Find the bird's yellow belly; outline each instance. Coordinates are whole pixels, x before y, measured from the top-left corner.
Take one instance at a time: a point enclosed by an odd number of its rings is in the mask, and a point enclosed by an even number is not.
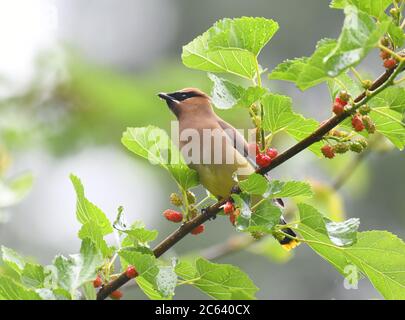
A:
[[[210,193],[219,198],[227,198],[230,194],[232,188],[237,182],[233,179],[233,175],[234,175],[238,167],[234,165],[228,164],[200,164],[192,166],[198,173],[200,178],[200,182]],[[254,172],[254,169],[246,162],[247,170],[244,170],[244,175],[237,175],[237,180],[243,180],[248,176],[247,172],[252,173]]]

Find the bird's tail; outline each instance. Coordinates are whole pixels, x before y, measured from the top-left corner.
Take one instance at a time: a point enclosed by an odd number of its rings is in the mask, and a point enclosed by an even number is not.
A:
[[[283,229],[283,233],[287,234],[290,236],[285,236],[281,235],[278,239],[278,236],[277,239],[283,248],[289,251],[293,249],[299,245],[299,241],[296,240],[291,238],[292,237],[296,238],[296,233],[292,230],[289,228],[285,228],[287,229]],[[286,222],[283,217],[281,217],[280,222],[280,224],[284,225],[287,223]]]

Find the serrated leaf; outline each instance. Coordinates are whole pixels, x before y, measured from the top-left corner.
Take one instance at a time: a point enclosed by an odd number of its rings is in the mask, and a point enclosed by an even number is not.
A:
[[[269,184],[269,188],[264,195],[265,197],[276,198],[283,198],[301,196],[305,197],[309,197],[313,196],[311,185],[305,182],[295,181],[290,181],[284,182],[276,180],[272,180]]]
[[[98,250],[102,253],[103,257],[107,257],[111,255],[112,251],[112,250],[104,239],[103,233],[102,232],[98,225],[90,221],[84,224],[83,224],[81,228],[78,233],[78,237],[83,240],[86,239],[90,239],[96,246]]]
[[[146,280],[154,285],[156,289],[156,277],[159,271],[159,270],[155,256],[150,252],[138,248],[136,249],[121,249],[118,253],[121,258],[125,260],[128,265],[134,266],[140,276],[142,276]]]
[[[403,29],[397,25],[397,24],[392,21],[391,22],[388,29],[388,33],[393,42],[396,47],[400,48],[404,45],[405,39],[405,37]]]
[[[147,245],[151,241],[155,240],[158,235],[158,230],[150,230],[146,229],[144,224],[140,221],[136,221],[128,228],[125,219],[124,214],[122,209],[120,209],[116,218],[114,222],[113,227],[117,230],[128,235],[130,242],[142,245]]]
[[[269,182],[265,177],[259,174],[255,173],[253,174],[252,174],[246,179],[239,182],[239,185],[242,191],[251,195],[262,195],[268,190],[268,186]]]
[[[372,110],[369,115],[375,123],[376,127],[376,131],[382,134],[390,140],[399,150],[403,150],[405,145],[405,124],[403,115],[391,110],[391,109],[384,107],[379,107]]]
[[[352,218],[348,220],[341,222],[335,222],[325,217],[314,208],[306,204],[299,204],[298,206],[300,211],[301,223],[312,228],[316,231],[324,234],[329,237],[330,242],[339,247],[352,245],[356,242],[357,232],[360,224],[360,220],[356,218]]]
[[[79,222],[84,225],[87,223],[95,224],[100,231],[103,236],[112,233],[113,231],[110,221],[108,219],[101,209],[100,209],[92,203],[85,197],[84,188],[79,178],[71,174],[70,178],[75,189],[77,197],[77,202],[76,209],[77,207],[76,216]]]
[[[379,18],[385,15],[385,11],[392,2],[392,0],[333,0],[330,5],[331,8],[342,9],[348,6],[353,5],[359,9],[372,16]]]
[[[214,26],[188,44],[183,47],[182,58],[184,64],[188,67],[205,71],[213,72],[228,73],[251,79],[255,76],[257,63],[256,58],[260,51],[272,37],[278,29],[278,24],[271,19],[243,17],[234,19],[223,19],[215,23]]]
[[[265,45],[267,44],[277,31],[279,27],[275,21],[259,17],[242,17],[233,19],[225,18],[215,23],[214,27],[215,31],[209,42],[210,48],[238,48],[247,50],[257,56]]]
[[[18,283],[12,279],[4,276],[0,275],[0,300],[41,300],[41,297],[34,290],[25,288],[22,284]]]
[[[267,94],[262,100],[262,104],[264,112],[263,127],[266,130],[270,131],[274,134],[283,130],[296,140],[300,141],[308,136],[320,126],[317,121],[310,119],[306,119],[302,116],[292,111],[292,101],[290,97],[273,94]],[[320,155],[321,144],[319,142],[312,145],[309,149],[317,155]]]
[[[279,224],[281,215],[282,213],[280,208],[275,206],[271,199],[266,199],[261,202],[254,211],[252,215],[250,220],[249,227],[245,229],[245,231],[252,232],[260,232],[267,233],[271,234],[275,225]]]
[[[208,75],[210,79],[214,84],[211,93],[212,101],[215,107],[221,109],[229,109],[235,107],[250,107],[254,103],[260,100],[261,96],[267,92],[265,88],[257,87],[249,87],[245,89],[241,86],[235,84],[230,81],[216,76],[216,75],[209,73]]]
[[[313,195],[313,193],[310,184],[304,182],[294,181],[283,182],[276,180],[272,180],[270,181],[261,175],[254,173],[244,180],[239,182],[239,186],[241,187],[242,191],[251,195],[256,195],[273,198],[289,197],[293,197],[300,196],[309,197]]]
[[[336,48],[337,41],[332,39],[321,39],[317,44],[316,49],[312,56],[308,60],[306,64],[302,69],[301,73],[300,73],[296,83],[298,87],[302,90],[306,90],[323,82],[329,79],[331,76],[329,73],[324,61],[327,56]]]
[[[135,221],[130,227],[130,228],[124,230],[120,229],[120,231],[128,235],[132,241],[142,245],[147,245],[147,243],[156,239],[158,235],[158,231],[156,230],[150,230],[146,229],[143,223],[139,221]]]
[[[128,149],[139,156],[149,160],[151,164],[159,165],[169,171],[181,188],[188,189],[199,184],[198,175],[196,171],[189,168],[185,163],[178,149],[172,142],[165,131],[159,128],[152,126],[147,127],[137,128],[128,128],[124,133],[121,141]]]
[[[308,241],[308,245],[319,255],[327,261],[339,271],[343,275],[345,275],[345,267],[350,264],[340,248],[342,247],[335,246],[328,237],[326,228],[324,218],[316,209],[311,206],[302,203],[298,205],[300,218],[300,222],[298,231],[302,238]]]
[[[370,280],[373,285],[382,295],[386,299],[405,299],[405,243],[400,239],[394,235],[386,231],[369,231],[359,233],[357,243],[351,247],[345,248],[344,253],[361,271]]]
[[[306,90],[327,80],[330,78],[324,64],[324,58],[336,47],[337,41],[330,39],[323,39],[317,43],[315,51],[311,57],[297,58],[293,60],[287,60],[276,67],[269,75],[269,79],[289,81],[295,83],[299,89]]]
[[[45,272],[43,266],[37,264],[27,263],[26,263],[22,272],[21,277],[21,282],[26,286],[34,288],[39,288],[44,286],[45,276]]]
[[[355,265],[371,282],[378,291],[387,299],[405,299],[405,275],[404,271],[405,259],[405,245],[403,241],[390,233],[385,231],[370,231],[357,233],[357,242],[351,246],[341,247],[334,245],[328,238],[323,216],[317,210],[310,206],[303,204],[298,204],[299,208],[301,220],[299,228],[299,233],[305,240],[310,241],[308,245],[321,256],[335,267],[345,276],[345,268],[350,265]]]
[[[325,57],[324,62],[327,72],[330,77],[335,77],[348,68],[356,65],[365,57],[370,50],[377,46],[380,39],[386,32],[390,22],[385,21],[377,25],[371,17],[354,6],[347,6],[344,10],[346,16],[343,28],[336,47]]]
[[[165,297],[160,293],[160,292],[155,289],[153,285],[144,278],[141,276],[139,276],[135,278],[135,280],[138,285],[148,298],[152,300],[171,300],[171,296]]]
[[[89,239],[85,239],[82,243],[80,254],[76,254],[65,257],[61,255],[56,257],[53,262],[53,264],[56,268],[57,272],[57,282],[60,287],[70,293],[72,297],[77,298],[78,294],[77,290],[86,282],[94,280],[98,269],[103,265],[103,257],[96,247]]]
[[[332,101],[336,100],[335,99],[338,95],[340,91],[348,90],[347,91],[352,97],[356,97],[360,95],[364,90],[364,89],[358,81],[356,81],[352,78],[346,73],[341,73],[338,77],[328,80],[328,87],[330,95]],[[343,88],[342,84],[346,85]]]
[[[186,280],[194,280],[192,284],[208,295],[216,299],[223,300],[236,299],[254,299],[258,289],[247,275],[238,268],[234,266],[225,264],[218,264],[210,262],[201,258],[197,260],[194,267],[191,263],[183,262],[179,263],[176,267],[176,273],[182,278]]]
[[[385,90],[375,97],[368,103],[372,110],[369,115],[376,125],[376,131],[387,137],[398,149],[402,150],[405,145],[405,124],[404,120],[405,106],[405,88],[397,87],[392,87]]]
[[[270,80],[280,80],[289,81],[297,84],[298,79],[304,68],[307,65],[309,58],[305,57],[300,58],[296,58],[292,60],[287,60],[276,66],[268,76]]]

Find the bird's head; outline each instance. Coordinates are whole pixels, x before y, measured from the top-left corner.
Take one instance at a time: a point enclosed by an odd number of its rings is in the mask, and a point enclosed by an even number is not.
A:
[[[159,93],[158,95],[161,99],[165,100],[168,106],[171,110],[176,116],[178,118],[187,114],[196,114],[212,113],[212,109],[210,99],[210,97],[202,91],[196,88],[187,88],[171,93]]]

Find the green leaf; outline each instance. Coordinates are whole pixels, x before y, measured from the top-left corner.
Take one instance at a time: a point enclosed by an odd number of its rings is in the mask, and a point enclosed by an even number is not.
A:
[[[38,265],[39,264],[26,263],[22,272],[21,276],[21,280],[24,285],[30,287],[35,288],[39,288],[44,286],[45,276],[44,266]]]
[[[329,79],[332,76],[329,73],[324,61],[327,56],[335,49],[337,44],[336,40],[330,39],[323,39],[318,42],[316,49],[312,56],[308,60],[307,64],[303,67],[296,84],[302,90],[306,90],[323,82]]]
[[[340,91],[347,90],[347,92],[351,94],[352,97],[356,97],[360,95],[364,90],[364,89],[359,82],[360,81],[356,81],[352,78],[346,73],[341,73],[338,77],[328,80],[328,87],[330,95],[332,101],[336,100],[335,99],[338,95]],[[344,86],[341,85],[344,84]]]
[[[124,231],[130,236],[141,244],[147,244],[147,243],[156,239],[158,235],[158,231],[156,230],[148,230],[144,228],[146,227],[139,227],[137,225],[133,225],[130,230]]]
[[[79,238],[83,240],[89,238],[102,253],[105,258],[110,255],[111,251],[104,239],[104,236],[113,232],[113,230],[110,222],[101,209],[100,209],[85,197],[84,188],[79,178],[73,175],[70,176],[70,177],[75,189],[77,197],[76,212],[76,216],[79,222],[83,224],[78,234]]]
[[[239,185],[242,191],[251,195],[263,195],[268,190],[268,186],[269,182],[265,177],[259,174],[255,173],[253,173],[246,179],[239,182]]]
[[[399,87],[389,87],[380,93],[376,96],[369,102],[369,106],[373,108],[383,107],[387,107],[396,112],[401,113],[401,114],[405,112],[405,88]]]
[[[265,197],[278,198],[296,197],[297,196],[312,197],[313,193],[311,185],[305,182],[295,181],[290,181],[284,182],[276,180],[272,180],[269,184],[269,188],[264,195]]]
[[[218,264],[210,262],[202,258],[196,260],[195,266],[187,262],[181,262],[176,267],[176,273],[182,278],[186,280],[194,280],[193,285],[211,297],[222,300],[237,299],[254,299],[258,289],[247,275],[238,268],[234,266],[226,264]]]
[[[329,219],[325,217],[314,208],[306,204],[299,204],[298,206],[300,210],[301,223],[307,226],[312,228],[316,231],[324,234],[329,237],[330,242],[337,246],[349,246],[355,243],[357,239],[357,231],[359,227],[360,223],[359,219],[355,218],[350,219],[342,222],[334,222]]]
[[[266,130],[270,131],[275,134],[283,130],[296,140],[300,141],[308,136],[320,126],[317,121],[310,119],[306,119],[302,116],[292,111],[292,100],[290,97],[273,94],[267,94],[262,100],[262,104],[264,112],[263,127]],[[321,143],[317,142],[308,148],[317,155],[320,155]]]
[[[257,195],[274,198],[289,197],[304,196],[311,197],[313,194],[310,184],[304,182],[292,181],[287,182],[283,182],[276,180],[270,181],[261,175],[254,173],[246,179],[239,182],[239,187],[240,185],[242,191],[251,195]]]
[[[212,36],[209,45],[213,48],[238,48],[246,50],[252,53],[256,56],[258,56],[263,47],[266,45],[278,30],[279,26],[274,20],[257,17],[242,17],[240,18],[230,19],[226,18],[216,22],[213,28],[215,29],[215,35]]]
[[[86,239],[90,239],[96,246],[98,250],[102,253],[103,257],[108,257],[112,254],[112,250],[108,245],[104,238],[103,234],[98,225],[90,221],[84,224],[83,224],[81,228],[78,233],[79,238],[83,240]]]
[[[246,89],[241,86],[235,84],[228,80],[218,77],[211,73],[207,74],[214,85],[211,93],[212,101],[216,108],[223,109],[229,109],[235,107],[249,107],[256,102],[267,92],[265,88],[259,87],[249,87]]]
[[[184,64],[188,67],[200,70],[212,72],[228,73],[251,79],[255,76],[257,64],[257,56],[278,29],[278,24],[271,19],[243,17],[234,19],[223,19],[215,23],[214,26],[185,46],[183,47],[182,58]]]
[[[374,20],[370,16],[353,6],[347,6],[344,11],[346,16],[343,28],[337,44],[333,51],[325,57],[324,61],[329,77],[335,77],[348,68],[356,65],[365,57],[370,50],[377,46],[380,39],[386,32],[390,23],[389,21],[385,21],[377,25]]]
[[[276,67],[269,75],[269,79],[289,81],[294,83],[302,90],[306,90],[327,80],[331,78],[330,77],[324,63],[324,60],[336,46],[337,42],[336,40],[328,39],[324,39],[318,42],[314,54],[309,58],[297,58],[293,60],[287,60]]]
[[[386,107],[379,107],[372,110],[369,115],[375,123],[376,127],[376,131],[382,134],[388,138],[399,150],[403,150],[405,145],[405,124],[404,119],[402,115]]]
[[[96,300],[97,296],[96,290],[94,287],[92,282],[87,282],[82,286],[83,290],[83,293],[87,301],[88,300]]]
[[[41,300],[41,297],[34,291],[30,289],[26,289],[22,284],[18,283],[12,279],[5,276],[0,275],[0,300]]]
[[[370,231],[358,233],[358,242],[351,247],[345,248],[344,252],[348,259],[358,267],[364,275],[366,275],[373,285],[382,295],[386,299],[405,299],[405,275],[404,271],[405,259],[405,243],[400,239],[391,233],[384,231]]]
[[[152,300],[170,300],[172,296],[165,297],[158,291],[154,288],[154,285],[149,282],[144,278],[141,276],[139,276],[135,278],[135,280],[138,285],[148,298]]]
[[[0,208],[4,208],[12,206],[20,202],[28,193],[31,189],[33,184],[34,179],[31,173],[27,173],[18,176],[8,181],[0,181]]]
[[[302,238],[309,242],[308,244],[314,251],[338,270],[343,275],[345,275],[345,267],[350,264],[341,249],[342,247],[335,246],[328,237],[326,228],[324,218],[316,209],[311,206],[302,203],[298,205],[300,218],[300,222],[298,230]]]
[[[143,245],[147,245],[147,243],[156,239],[158,235],[158,231],[156,230],[150,230],[146,229],[142,222],[138,221],[137,221],[128,229],[124,229],[126,230],[118,229],[122,232],[128,235],[132,242],[136,242],[138,244]]]
[[[331,8],[343,9],[351,5],[355,6],[366,13],[377,18],[380,18],[385,15],[385,11],[388,7],[388,6],[392,4],[392,0],[333,0],[330,5]]]
[[[281,215],[282,213],[280,208],[274,205],[272,199],[266,199],[261,202],[257,207],[253,213],[251,217],[249,227],[244,231],[255,232],[262,232],[271,234],[275,225],[279,224]]]
[[[124,215],[122,207],[120,207],[116,220],[114,222],[113,227],[117,230],[128,235],[129,239],[128,240],[132,243],[136,243],[136,245],[147,245],[151,241],[155,240],[158,235],[158,230],[150,230],[146,229],[144,224],[140,221],[136,221],[128,228],[126,224]]]
[[[137,248],[135,249],[121,249],[118,253],[125,263],[123,266],[127,265],[131,265],[135,267],[139,275],[136,280],[145,294],[152,299],[167,299],[174,295],[174,291],[177,281],[177,277],[173,272],[173,266],[158,266],[156,258],[151,251],[144,248]]]
[[[103,257],[96,247],[89,239],[85,239],[82,243],[80,254],[71,255],[67,258],[61,255],[56,257],[53,262],[53,264],[56,268],[57,272],[57,282],[60,287],[70,293],[73,298],[78,298],[78,294],[77,290],[86,282],[94,280],[98,269],[103,265]]]
[[[130,265],[134,266],[137,271],[139,275],[152,284],[153,284],[156,289],[156,277],[159,272],[159,270],[155,256],[150,252],[138,248],[136,249],[121,249],[118,253],[120,257],[124,260]]]
[[[92,203],[85,197],[84,188],[79,178],[71,174],[70,178],[72,182],[76,192],[77,198],[77,208],[76,215],[79,222],[84,225],[87,223],[95,224],[100,231],[103,236],[112,233],[113,231],[110,221],[108,219],[101,209],[100,209]]]
[[[301,58],[296,58],[292,60],[287,60],[278,65],[268,76],[270,80],[280,80],[289,81],[294,83],[298,83],[298,79],[304,68],[307,64],[309,59],[310,58],[305,57]]]
[[[405,37],[403,29],[397,25],[394,21],[391,21],[391,22],[388,29],[388,33],[393,42],[396,47],[400,48],[404,45],[405,39]]]
[[[404,120],[405,108],[405,88],[397,87],[392,87],[385,90],[371,100],[368,105],[373,109],[369,114],[376,126],[376,131],[387,137],[398,149],[402,150],[405,145],[405,124]]]
[[[405,299],[405,275],[402,268],[405,264],[405,245],[403,241],[390,233],[385,231],[375,231],[361,232],[357,233],[357,242],[351,246],[341,247],[334,245],[328,238],[323,216],[313,207],[303,204],[298,204],[301,220],[299,228],[299,233],[305,240],[310,241],[308,245],[316,252],[335,267],[344,275],[347,266],[354,265],[367,277],[378,291],[387,299]]]
[[[121,141],[128,149],[139,156],[149,160],[151,164],[157,164],[169,171],[181,188],[188,189],[199,184],[198,175],[196,171],[189,168],[185,163],[178,149],[172,142],[164,130],[152,126],[137,128],[128,128],[124,133]]]

